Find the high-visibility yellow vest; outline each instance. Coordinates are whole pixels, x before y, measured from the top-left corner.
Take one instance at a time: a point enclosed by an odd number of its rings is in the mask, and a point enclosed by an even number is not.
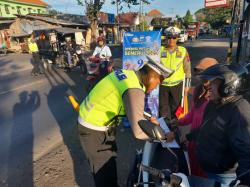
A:
[[[93,88],[89,94],[84,100],[80,106],[79,117],[81,119],[85,122],[92,125],[101,127],[109,125],[112,120],[119,115],[125,115],[125,111],[124,109],[122,97],[124,93],[127,89],[132,88],[144,89],[137,76],[135,72],[130,70],[116,70],[104,78]]]
[[[28,46],[31,53],[40,51],[38,50],[38,46],[37,46],[36,42],[32,42],[31,40],[33,39],[29,38],[28,41]]]
[[[185,48],[180,46],[172,53],[170,53],[163,45],[161,48],[161,61],[164,66],[174,71],[174,73],[168,78],[164,79],[162,85],[167,86],[173,86],[177,85],[181,82],[183,81],[184,75],[184,66],[183,62],[187,52]]]

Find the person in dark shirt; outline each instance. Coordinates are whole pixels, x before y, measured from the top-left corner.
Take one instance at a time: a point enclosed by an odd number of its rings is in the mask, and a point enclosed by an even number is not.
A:
[[[241,185],[250,186],[250,105],[242,96],[242,84],[244,81],[242,78],[248,71],[242,66],[238,64],[224,65],[226,64],[219,64],[211,67],[196,76],[202,81],[208,98],[210,102],[205,111],[203,122],[196,133],[197,150],[197,158],[202,168],[208,173],[208,177],[215,180],[223,185],[227,186],[234,180],[239,180]]]

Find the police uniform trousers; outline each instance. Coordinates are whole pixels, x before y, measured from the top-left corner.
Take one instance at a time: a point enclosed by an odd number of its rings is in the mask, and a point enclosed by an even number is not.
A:
[[[43,64],[41,62],[39,52],[33,52],[32,55],[32,60],[33,68],[32,73],[43,73],[44,71]]]
[[[176,118],[175,114],[176,110],[180,104],[181,103],[182,95],[182,90],[183,84],[182,82],[175,86],[166,86],[160,85],[159,96],[159,116],[167,118],[167,120],[170,120]]]
[[[116,163],[117,151],[117,147],[115,139],[115,128],[106,132],[93,130],[85,127],[78,123],[78,129],[80,142],[82,147],[84,151],[88,162],[90,166],[90,169],[93,175],[95,184],[96,187],[118,187],[117,180],[117,172]]]

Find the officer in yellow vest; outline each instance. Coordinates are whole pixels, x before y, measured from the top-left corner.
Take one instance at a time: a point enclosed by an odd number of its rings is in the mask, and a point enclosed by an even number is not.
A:
[[[32,34],[30,38],[28,40],[28,45],[29,51],[32,55],[33,69],[31,73],[32,76],[36,76],[43,73],[43,71],[41,65],[39,51],[37,44],[35,40],[34,34]]]
[[[143,115],[144,111],[144,102],[145,92],[150,92],[160,84],[162,80],[170,75],[172,71],[149,58],[148,57],[148,62],[139,70],[137,72],[129,70],[116,70],[105,77],[94,87],[86,98],[85,98],[80,107],[78,120],[79,124],[78,126],[80,141],[83,149],[89,162],[90,168],[93,175],[96,187],[117,187],[116,157],[117,149],[115,139],[115,129],[119,122],[119,117],[126,115],[128,117],[134,136],[139,139],[148,139],[147,135],[143,133],[143,132],[138,125],[139,120],[145,119]]]
[[[179,34],[175,30],[173,26],[172,30],[165,31],[166,41],[167,39],[167,45],[161,47],[161,63],[166,67],[174,71],[173,76],[166,78],[160,86],[159,101],[159,116],[164,117],[168,120],[175,118],[175,112],[178,106],[180,105],[182,96],[183,82],[184,78],[186,78],[185,84],[186,92],[190,86],[191,80],[191,64],[190,60],[189,55],[185,47],[177,46],[177,42]]]

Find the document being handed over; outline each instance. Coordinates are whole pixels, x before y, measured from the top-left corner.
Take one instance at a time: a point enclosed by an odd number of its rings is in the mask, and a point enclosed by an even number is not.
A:
[[[174,140],[171,142],[164,142],[160,143],[162,144],[162,147],[176,148],[180,148],[180,147],[176,141]],[[163,118],[159,118],[158,121],[160,123],[160,127],[162,128],[165,133],[171,132],[170,131],[170,130],[167,125]]]

